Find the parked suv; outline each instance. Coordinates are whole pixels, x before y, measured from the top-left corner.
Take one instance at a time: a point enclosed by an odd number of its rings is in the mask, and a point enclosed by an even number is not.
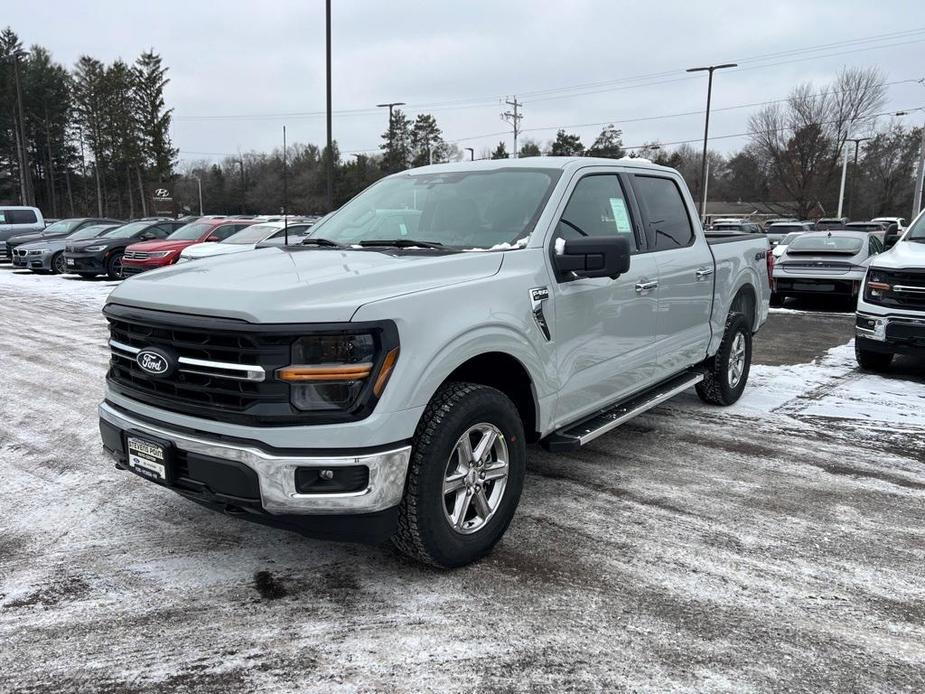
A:
[[[150,219],[127,223],[97,238],[68,243],[65,250],[65,264],[67,272],[88,278],[105,273],[111,280],[122,279],[122,259],[125,248],[135,242],[140,240],[163,239],[185,223],[168,219]]]
[[[897,243],[888,251],[877,256],[870,264],[857,306],[855,350],[858,363],[862,368],[874,371],[888,370],[895,354],[910,354],[925,355],[925,211],[913,222]]]
[[[6,247],[6,241],[13,236],[40,231],[45,228],[45,222],[40,210],[34,207],[12,206],[0,206],[0,253],[0,260],[11,261],[11,256]]]
[[[128,246],[123,257],[122,271],[125,276],[136,274],[155,268],[170,265],[176,263],[183,249],[198,243],[210,243],[222,241],[251,225],[250,221],[221,219],[206,219],[187,223],[162,240],[152,240],[139,242]]]
[[[496,544],[513,518],[524,481],[528,442],[539,442],[553,451],[573,451],[691,386],[708,404],[729,405],[740,397],[748,379],[752,336],[768,315],[767,240],[761,235],[724,235],[708,241],[680,173],[645,161],[556,157],[443,164],[395,174],[376,183],[317,225],[302,245],[270,248],[166,268],[139,281],[124,282],[111,293],[103,312],[109,321],[111,361],[99,420],[103,444],[121,467],[217,511],[324,537],[379,542],[390,538],[401,550],[427,563],[448,568],[476,560]],[[392,237],[375,224],[378,210],[406,210]]]

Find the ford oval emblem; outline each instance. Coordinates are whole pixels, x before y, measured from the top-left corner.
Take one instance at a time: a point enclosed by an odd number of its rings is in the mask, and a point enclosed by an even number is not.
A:
[[[170,356],[165,351],[155,348],[144,348],[139,351],[136,356],[136,362],[141,369],[146,373],[155,376],[165,376],[171,371],[174,365],[173,361]]]

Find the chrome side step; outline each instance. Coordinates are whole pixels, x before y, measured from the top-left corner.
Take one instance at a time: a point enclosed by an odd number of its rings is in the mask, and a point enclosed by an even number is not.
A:
[[[662,403],[702,381],[705,375],[700,372],[685,372],[646,391],[624,400],[579,421],[562,428],[542,440],[541,445],[551,452],[561,452],[572,451],[610,431],[638,415]]]

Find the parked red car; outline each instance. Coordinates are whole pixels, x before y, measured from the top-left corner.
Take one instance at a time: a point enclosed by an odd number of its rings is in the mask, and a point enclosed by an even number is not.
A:
[[[124,276],[134,275],[148,270],[173,264],[177,261],[182,250],[188,246],[203,242],[221,241],[254,223],[254,220],[234,219],[203,219],[192,222],[181,227],[164,239],[141,242],[128,246],[123,257],[122,269]]]

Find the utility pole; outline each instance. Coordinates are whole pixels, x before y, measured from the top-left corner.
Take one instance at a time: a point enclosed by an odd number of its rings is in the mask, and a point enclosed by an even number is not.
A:
[[[846,142],[855,142],[855,147],[852,172],[849,193],[847,212],[847,216],[850,220],[852,216],[852,206],[854,201],[856,180],[858,172],[857,168],[858,164],[859,146],[860,142],[872,139],[867,137],[862,138],[847,138]]]
[[[284,245],[288,247],[288,190],[287,167],[287,150],[286,127],[284,124],[282,128],[283,142],[282,162],[283,168],[283,209],[282,209],[284,220]]]
[[[504,102],[513,108],[511,111],[506,111],[501,114],[501,118],[512,125],[513,129],[513,147],[512,158],[518,158],[518,138],[520,131],[520,120],[524,117],[518,110],[523,106],[523,102],[518,102],[516,95],[512,99],[508,99]]]
[[[846,180],[848,155],[847,142],[847,138],[843,145],[843,164],[840,185],[838,209],[836,217],[840,219],[842,215]]]
[[[334,164],[332,132],[332,80],[331,57],[331,0],[326,0],[326,115],[327,165],[327,200],[328,212],[333,211],[334,207]]]
[[[687,69],[687,72],[697,72],[706,71],[709,73],[708,84],[703,148],[700,186],[702,190],[702,201],[700,210],[702,222],[705,218],[707,197],[706,193],[707,187],[706,183],[707,167],[708,139],[712,90],[713,74],[716,70],[737,67],[736,63],[698,67]]]
[[[923,122],[921,134],[921,143],[917,170],[915,182],[913,206],[912,214],[910,220],[914,219],[922,208],[923,188],[925,188],[925,122]],[[894,115],[899,116],[909,115],[910,111],[899,111]],[[925,108],[919,108],[913,110],[925,112]],[[925,78],[918,81],[925,86]]]
[[[395,165],[393,144],[394,138],[394,108],[405,105],[405,102],[389,102],[375,105],[379,108],[389,108],[388,139],[389,148],[388,153],[389,158],[387,165],[389,173],[393,173],[397,168]]]
[[[199,215],[203,217],[203,201],[202,192],[201,179],[199,175],[192,175],[197,181],[198,190],[199,210]]]

